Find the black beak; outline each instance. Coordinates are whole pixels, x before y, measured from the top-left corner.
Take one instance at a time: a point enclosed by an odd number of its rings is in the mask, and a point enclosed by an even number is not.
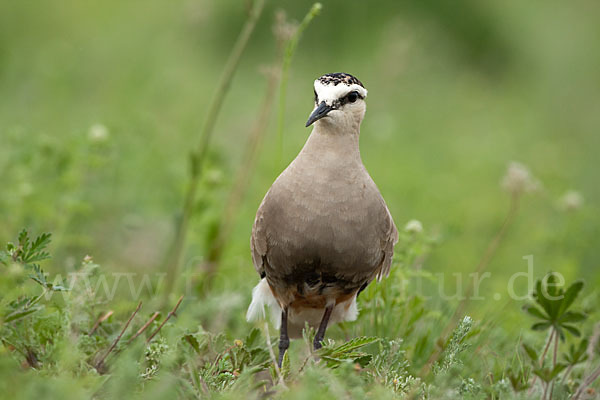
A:
[[[325,101],[322,101],[309,117],[307,122],[305,126],[307,127],[311,125],[318,120],[326,116],[330,111],[334,109],[333,107],[326,104]]]

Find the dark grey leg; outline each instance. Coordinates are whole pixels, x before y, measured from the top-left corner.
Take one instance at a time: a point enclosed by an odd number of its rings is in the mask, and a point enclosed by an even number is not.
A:
[[[317,350],[321,348],[322,346],[321,342],[323,341],[326,329],[333,309],[334,305],[330,305],[325,308],[325,311],[323,316],[319,327],[314,338],[314,349]]]
[[[288,308],[286,307],[282,310],[281,323],[280,333],[279,348],[279,355],[278,366],[281,368],[284,355],[287,350],[289,346],[288,327]]]

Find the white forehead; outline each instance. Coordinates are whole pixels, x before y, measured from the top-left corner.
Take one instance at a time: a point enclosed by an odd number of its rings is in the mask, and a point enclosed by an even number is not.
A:
[[[348,85],[344,83],[339,83],[335,85],[332,83],[327,84],[323,84],[318,78],[314,83],[314,88],[317,94],[319,101],[331,100],[331,101],[339,99],[347,94],[352,91],[356,91],[364,98],[366,98],[368,91],[363,87],[357,84]]]

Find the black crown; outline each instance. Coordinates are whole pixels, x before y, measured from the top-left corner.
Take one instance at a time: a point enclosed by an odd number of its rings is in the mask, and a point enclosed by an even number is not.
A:
[[[350,74],[338,72],[336,73],[332,73],[326,74],[317,79],[324,85],[332,84],[336,87],[339,83],[343,83],[347,85],[357,84],[364,88],[364,86],[361,81],[357,79],[357,78]]]

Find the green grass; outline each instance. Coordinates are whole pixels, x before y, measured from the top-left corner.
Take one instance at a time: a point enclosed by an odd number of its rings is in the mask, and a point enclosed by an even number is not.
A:
[[[56,397],[253,398],[268,390],[284,398],[381,397],[407,396],[495,398],[527,397],[527,392],[513,389],[531,383],[532,363],[521,345],[525,342],[540,354],[549,336],[529,329],[534,319],[521,310],[526,301],[509,298],[506,286],[513,274],[527,271],[526,255],[534,256],[533,278],[541,278],[553,270],[565,276],[567,286],[579,279],[586,283],[574,306],[588,315],[580,324],[582,336],[593,342],[599,300],[600,188],[597,175],[600,116],[600,52],[598,45],[600,7],[595,4],[508,1],[495,4],[463,0],[447,6],[440,2],[384,2],[377,6],[324,0],[322,11],[303,32],[290,67],[283,113],[272,110],[245,195],[233,214],[233,225],[213,280],[206,285],[204,263],[223,217],[223,208],[245,158],[251,127],[256,124],[268,83],[260,68],[280,64],[281,51],[272,32],[275,11],[281,6],[289,18],[300,22],[313,3],[305,1],[268,2],[242,57],[216,124],[199,187],[183,258],[179,291],[166,297],[159,284],[189,178],[189,153],[194,148],[225,63],[247,15],[247,4],[206,0],[169,4],[151,1],[56,4],[4,1],[0,11],[0,243],[13,242],[23,227],[33,236],[51,231],[50,259],[40,263],[51,279],[90,268],[95,271],[90,284],[100,284],[96,295],[78,286],[35,303],[42,308],[15,323],[7,320],[11,302],[47,291],[27,276],[31,273],[23,260],[0,265],[1,307],[0,390],[10,398]],[[271,371],[263,324],[253,333],[243,317],[257,278],[249,253],[249,233],[258,204],[275,177],[298,152],[310,131],[302,127],[312,107],[312,81],[325,72],[346,71],[358,76],[369,90],[368,109],[361,131],[361,154],[400,228],[413,218],[423,222],[424,231],[415,236],[405,233],[397,251],[392,277],[370,288],[359,298],[360,319],[328,330],[331,351],[353,337],[376,337],[380,340],[356,350],[364,354],[333,365],[310,358],[306,342],[293,342],[284,386]],[[499,184],[511,160],[525,164],[542,185],[538,191],[521,195],[518,211],[484,271],[492,273],[478,288],[483,300],[471,300],[454,320],[450,317],[461,301],[441,295],[455,293],[459,274],[463,291],[510,208],[510,197]],[[598,364],[598,353],[572,370],[562,386],[563,371],[554,385],[554,398],[568,398]],[[140,299],[144,304],[102,370],[93,364],[117,337]],[[182,293],[185,297],[179,309],[148,346],[143,342],[164,319]],[[583,205],[566,211],[559,200],[570,189],[582,195]],[[451,338],[466,314],[474,320],[471,327],[453,347]],[[581,342],[569,334],[558,346],[559,361]],[[127,341],[157,310],[162,313],[142,335],[128,346]],[[39,365],[33,369],[16,347],[27,345],[37,354]],[[114,311],[93,335],[88,335],[98,317]],[[103,295],[101,275],[110,289],[119,275],[114,296]],[[449,366],[426,368],[432,353]],[[515,280],[518,295],[528,293],[524,278]],[[132,297],[130,284],[142,294]],[[281,144],[277,123],[283,121]],[[15,335],[7,344],[9,327]],[[148,273],[150,288],[141,279]]]

